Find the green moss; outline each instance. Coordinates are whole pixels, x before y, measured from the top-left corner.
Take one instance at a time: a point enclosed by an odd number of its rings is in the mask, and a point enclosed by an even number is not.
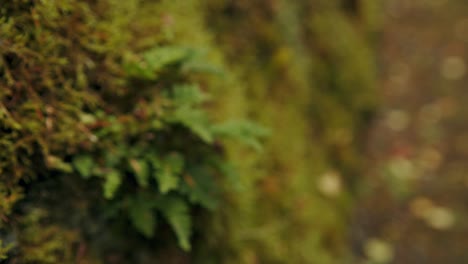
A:
[[[352,204],[353,183],[361,168],[359,135],[376,104],[374,89],[375,70],[370,43],[363,28],[367,27],[367,22],[356,24],[353,18],[332,1],[281,1],[277,2],[261,1],[223,4],[212,0],[208,14],[209,25],[216,34],[218,43],[227,55],[229,65],[237,73],[240,90],[230,90],[224,101],[227,107],[243,106],[233,115],[251,116],[268,126],[274,132],[266,143],[264,152],[258,156],[247,155],[233,145],[230,150],[231,158],[239,163],[244,190],[241,195],[234,194],[232,208],[223,213],[232,237],[222,247],[234,247],[228,254],[238,254],[227,263],[333,263],[342,262],[351,257],[346,238],[347,214]],[[326,198],[317,188],[318,182],[326,172],[339,170],[345,188],[337,199]]]
[[[360,12],[352,16],[335,1],[168,1],[37,1],[13,0],[0,7],[0,187],[0,240],[5,245],[12,241],[15,246],[7,250],[0,246],[0,254],[22,263],[104,263],[153,263],[157,261],[192,261],[204,263],[336,263],[350,258],[346,235],[347,213],[352,203],[353,182],[361,166],[358,136],[375,106],[374,89],[375,67],[366,33],[375,31],[368,1],[360,1]],[[317,183],[324,173],[339,171],[344,188],[337,198],[329,198],[318,190]],[[262,145],[259,140],[268,134],[262,126],[247,120],[254,120],[272,131]]]

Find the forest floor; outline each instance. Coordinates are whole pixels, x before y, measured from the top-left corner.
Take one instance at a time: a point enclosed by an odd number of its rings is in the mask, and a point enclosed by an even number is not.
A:
[[[421,1],[391,0],[385,2],[385,22],[379,47],[381,72],[379,89],[382,107],[373,125],[368,149],[369,157],[367,180],[369,184],[363,191],[354,222],[353,238],[364,246],[363,254],[380,263],[468,263],[468,146],[468,89],[467,85],[468,39],[468,3],[463,0],[433,0]]]

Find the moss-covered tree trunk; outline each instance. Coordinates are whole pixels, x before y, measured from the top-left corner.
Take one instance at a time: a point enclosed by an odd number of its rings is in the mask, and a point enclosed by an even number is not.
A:
[[[0,256],[7,263],[329,263],[352,261],[347,235],[347,221],[362,164],[360,136],[375,106],[374,89],[375,68],[370,41],[376,30],[375,1],[284,0],[272,1],[169,0],[157,1],[0,0]]]

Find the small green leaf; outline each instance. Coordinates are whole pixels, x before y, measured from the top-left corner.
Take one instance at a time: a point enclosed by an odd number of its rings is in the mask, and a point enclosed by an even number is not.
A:
[[[178,123],[183,125],[189,129],[202,140],[207,143],[213,143],[213,136],[211,132],[211,125],[207,114],[207,112],[197,107],[202,103],[209,99],[209,95],[203,93],[197,85],[184,84],[184,85],[175,85],[172,90],[165,95],[172,102],[172,106],[170,114],[168,114],[165,120],[170,123]]]
[[[190,84],[183,84],[181,85],[177,85],[172,88],[172,96],[170,96],[174,104],[178,106],[194,106],[202,103],[208,100],[210,96],[201,90],[198,85]]]
[[[159,190],[164,194],[178,187],[179,186],[180,178],[179,176],[183,169],[183,164],[184,162],[182,157],[176,153],[171,154],[163,160],[154,160],[153,165],[156,169],[154,176],[157,181],[159,185]]]
[[[156,177],[158,181],[159,185],[159,190],[160,188],[161,193],[165,194],[171,190],[176,189],[179,183],[179,180],[176,175],[175,175],[167,168],[166,168],[156,173]]]
[[[179,154],[175,152],[168,155],[165,160],[165,163],[169,165],[171,169],[174,174],[179,174],[183,171],[184,165],[184,161],[183,157]]]
[[[179,198],[173,197],[169,197],[160,205],[160,209],[163,215],[167,221],[173,229],[177,237],[179,245],[183,250],[188,251],[191,249],[190,238],[192,225],[190,215],[189,208],[185,201]]]
[[[261,138],[267,137],[271,133],[268,129],[253,122],[245,120],[232,120],[213,126],[211,131],[215,136],[235,139],[244,144],[258,151],[262,150],[262,145],[260,141]]]
[[[86,179],[90,177],[93,169],[94,163],[91,157],[87,155],[81,155],[73,158],[72,164],[81,176]]]
[[[174,112],[168,120],[169,122],[174,123],[179,123],[185,126],[191,130],[195,134],[206,143],[213,143],[213,136],[211,132],[210,125],[208,118],[205,112],[199,109],[192,109],[194,108],[184,106],[177,109]]]
[[[154,71],[159,70],[168,65],[182,61],[190,56],[193,51],[189,48],[178,46],[167,46],[165,47],[158,47],[148,51],[143,54],[144,61],[148,64],[148,67]]]
[[[209,169],[203,166],[196,167],[192,167],[184,177],[185,181],[183,185],[181,186],[180,191],[186,195],[192,204],[198,204],[205,208],[210,210],[214,210],[218,206],[217,191],[216,193],[217,188],[216,184],[213,179],[212,174]]]
[[[107,199],[111,199],[114,197],[115,193],[121,184],[121,176],[119,172],[114,170],[109,173],[105,175],[105,181],[103,186],[104,196]]]
[[[225,74],[225,72],[220,65],[215,64],[208,59],[207,58],[208,51],[203,49],[198,49],[193,51],[193,54],[185,61],[181,70],[185,73],[193,72],[198,73],[206,73],[210,74],[221,75]]]
[[[153,204],[148,202],[148,200],[144,199],[140,199],[143,197],[139,196],[130,202],[129,211],[129,216],[132,223],[136,230],[146,237],[150,238],[154,236],[156,224],[156,220],[157,220],[153,211]]]
[[[151,80],[154,80],[157,76],[159,71],[170,65],[174,64],[179,63],[189,58],[193,52],[192,50],[185,47],[175,46],[167,46],[165,47],[157,47],[146,52],[142,54],[139,58],[136,56],[127,56],[127,61],[124,65],[124,69],[126,70],[127,74],[133,77]]]
[[[143,187],[147,187],[149,183],[149,168],[148,164],[144,161],[135,159],[130,159],[129,162],[130,166],[134,172],[135,174],[136,179],[139,185]]]

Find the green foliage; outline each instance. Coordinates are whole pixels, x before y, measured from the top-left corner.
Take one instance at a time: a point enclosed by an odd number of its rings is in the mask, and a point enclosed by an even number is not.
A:
[[[178,198],[169,197],[163,200],[160,205],[160,209],[163,215],[169,223],[174,230],[178,238],[179,244],[182,249],[186,250],[190,250],[191,246],[190,240],[192,224],[189,209],[189,207],[186,202]]]
[[[170,111],[166,120],[168,123],[179,123],[187,127],[195,134],[207,143],[212,143],[214,139],[211,131],[211,127],[208,119],[208,115],[202,110],[196,108],[207,99],[207,96],[201,92],[197,86],[189,85],[174,86],[170,95],[166,96],[171,99]]]
[[[125,65],[125,69],[128,75],[132,77],[151,80],[156,80],[159,73],[163,70],[168,66],[186,61],[190,56],[191,50],[186,48],[173,46],[167,46],[165,47],[158,47],[150,50],[146,52],[139,57],[128,58],[128,61]]]
[[[129,216],[132,223],[135,228],[142,234],[148,238],[154,236],[157,220],[153,211],[155,205],[153,200],[141,195],[138,195],[131,200],[130,199],[129,208]]]
[[[179,181],[181,174],[183,171],[183,158],[179,155],[177,153],[173,153],[163,160],[160,161],[154,158],[152,164],[157,171],[155,174],[155,177],[158,182],[159,187],[159,191],[163,194],[165,194],[174,189],[177,189],[179,186]]]
[[[148,163],[144,161],[135,159],[130,159],[129,161],[129,165],[130,165],[135,175],[137,182],[140,186],[144,188],[148,187],[149,183],[150,173],[150,168]]]
[[[74,157],[72,162],[75,168],[80,175],[85,178],[89,178],[91,176],[93,167],[93,161],[91,157],[86,155],[82,155],[84,156],[76,156]]]
[[[191,218],[190,211],[191,206],[199,205],[208,209],[215,209],[217,202],[217,188],[215,181],[222,172],[219,168],[224,162],[215,151],[210,149],[215,139],[230,136],[253,147],[260,148],[259,138],[266,136],[265,129],[258,125],[247,121],[234,122],[220,125],[212,125],[207,114],[200,106],[210,98],[196,85],[177,85],[161,93],[161,101],[160,112],[146,113],[154,118],[152,123],[142,131],[125,131],[123,123],[114,116],[100,112],[97,118],[89,117],[85,118],[108,125],[94,131],[99,142],[106,142],[108,147],[115,150],[110,152],[105,149],[94,149],[94,154],[81,153],[73,157],[72,162],[76,172],[84,178],[97,177],[103,180],[103,196],[107,199],[119,199],[132,201],[128,207],[129,218],[136,229],[146,237],[153,237],[158,220],[157,214],[161,214],[172,227],[178,238],[180,246],[186,250],[190,249]],[[132,146],[125,142],[111,140],[123,133],[133,137]],[[135,190],[128,190],[125,175],[131,175],[136,183]],[[182,138],[174,138],[169,142],[157,136],[168,137],[170,130],[180,134]],[[153,194],[145,198],[146,202],[139,196],[141,191]],[[150,135],[153,139],[141,138],[142,133],[144,137]],[[230,135],[225,129],[234,129]],[[97,157],[106,157],[102,163]],[[165,202],[158,202],[161,198]],[[180,145],[182,142],[188,146]]]
[[[122,178],[121,174],[117,171],[115,170],[111,170],[111,171],[105,174],[104,175],[105,181],[103,185],[103,189],[104,197],[108,199],[112,199],[117,191],[122,182],[121,178]]]
[[[61,237],[62,227],[70,225],[80,230],[77,235],[93,234],[95,225],[102,222],[110,230],[126,219],[147,239],[162,239],[157,233],[157,225],[166,223],[171,227],[180,247],[188,251],[191,247],[192,219],[199,208],[214,210],[220,198],[224,173],[228,163],[222,150],[223,140],[206,107],[211,97],[205,87],[209,78],[206,74],[220,73],[221,69],[207,58],[208,52],[200,48],[174,42],[160,33],[164,25],[151,14],[141,17],[146,8],[155,9],[159,4],[146,5],[137,1],[121,2],[111,0],[94,3],[69,0],[60,3],[15,1],[1,6],[0,75],[0,147],[4,150],[0,155],[1,219],[29,217],[34,214],[29,208],[46,212],[40,219],[58,224],[39,230],[32,228],[33,221],[20,226],[0,225],[7,231],[29,236],[16,244],[17,250],[24,250],[27,262],[51,263],[59,261],[51,252],[60,251],[55,240],[49,240],[36,248],[36,242],[54,231]],[[101,246],[97,235],[91,235],[90,239],[98,252],[96,257],[101,259],[106,242]],[[88,193],[77,201],[66,193],[81,189]],[[83,218],[88,211],[97,210],[104,213],[96,219]],[[143,37],[137,27],[151,28],[154,38]],[[244,141],[259,142],[256,134],[245,134]],[[42,180],[53,185],[55,189],[37,187]],[[27,194],[24,201],[18,202],[23,196],[23,188],[38,190]],[[67,212],[68,206],[78,206],[79,210]],[[47,199],[50,195],[59,197],[54,203]],[[93,222],[82,228],[79,222]],[[81,187],[89,182],[93,187]],[[54,206],[67,209],[55,210]],[[17,214],[11,214],[14,206]]]

